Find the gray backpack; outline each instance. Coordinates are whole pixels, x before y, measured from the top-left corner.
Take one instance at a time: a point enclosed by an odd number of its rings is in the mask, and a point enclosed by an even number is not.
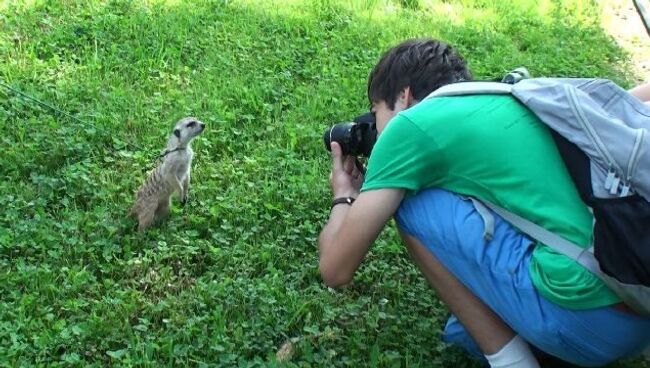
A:
[[[444,86],[430,94],[427,98],[484,94],[510,94],[527,107],[549,128],[561,155],[583,200],[591,209],[595,219],[592,245],[585,249],[505,209],[488,202],[473,200],[486,225],[486,237],[490,236],[493,219],[483,204],[534,239],[575,260],[602,279],[625,303],[640,314],[650,315],[650,136],[650,107],[609,80],[596,79],[548,78],[522,79],[517,78],[509,83],[487,82],[462,82]]]

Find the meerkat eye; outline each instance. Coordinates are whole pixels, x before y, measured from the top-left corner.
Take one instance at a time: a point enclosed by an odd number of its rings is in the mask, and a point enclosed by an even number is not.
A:
[[[192,127],[196,126],[196,121],[192,121],[188,123],[187,126],[188,127],[192,128]]]

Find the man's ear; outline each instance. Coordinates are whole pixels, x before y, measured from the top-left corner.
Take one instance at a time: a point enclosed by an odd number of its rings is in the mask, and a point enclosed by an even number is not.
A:
[[[407,86],[401,91],[399,96],[398,97],[398,101],[403,104],[406,108],[410,107],[416,103],[416,102],[411,91],[410,86]]]
[[[180,138],[181,134],[181,133],[180,129],[174,129],[173,134],[178,138]]]

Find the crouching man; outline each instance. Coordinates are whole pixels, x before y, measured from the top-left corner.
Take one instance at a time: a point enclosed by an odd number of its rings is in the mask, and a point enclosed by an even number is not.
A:
[[[419,269],[452,313],[444,332],[445,341],[459,344],[470,353],[487,360],[491,367],[539,367],[533,349],[581,366],[600,366],[621,358],[637,355],[650,343],[650,319],[635,315],[595,276],[575,262],[532,240],[495,215],[494,235],[490,241],[483,237],[484,222],[469,197],[487,200],[535,222],[577,244],[590,244],[593,217],[581,200],[547,128],[525,107],[509,95],[481,95],[424,99],[429,93],[446,84],[471,79],[471,74],[459,53],[447,43],[431,39],[406,40],[385,53],[369,75],[368,95],[375,116],[379,136],[370,156],[365,178],[354,165],[354,157],[343,156],[339,144],[332,143],[333,168],[330,179],[334,200],[329,220],[319,236],[320,270],[324,282],[331,287],[342,286],[350,282],[369,248],[391,217],[395,218],[402,238]]]

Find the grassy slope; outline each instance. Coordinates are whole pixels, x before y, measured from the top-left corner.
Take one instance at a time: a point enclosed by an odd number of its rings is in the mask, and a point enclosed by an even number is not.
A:
[[[414,1],[228,1],[76,1],[0,1],[0,80],[54,104],[91,125],[51,115],[49,111],[0,88],[0,194],[0,365],[133,365],[272,364],[277,347],[291,338],[295,345],[295,365],[464,366],[470,364],[462,355],[438,342],[447,313],[416,272],[392,230],[387,231],[372,250],[352,286],[339,293],[323,287],[318,277],[316,237],[329,212],[328,159],[320,138],[324,128],[366,109],[365,78],[382,50],[407,37],[428,35],[445,39],[460,47],[479,78],[491,78],[524,64],[536,75],[605,76],[626,84],[622,54],[595,24],[596,9],[577,1],[565,1],[562,9],[547,2],[525,1],[421,1],[420,10]],[[172,122],[185,115],[195,115],[209,124],[209,129],[195,144],[196,158],[190,202],[185,210],[175,208],[170,220],[144,235],[132,232],[133,222],[123,219],[135,190],[164,143]]]

